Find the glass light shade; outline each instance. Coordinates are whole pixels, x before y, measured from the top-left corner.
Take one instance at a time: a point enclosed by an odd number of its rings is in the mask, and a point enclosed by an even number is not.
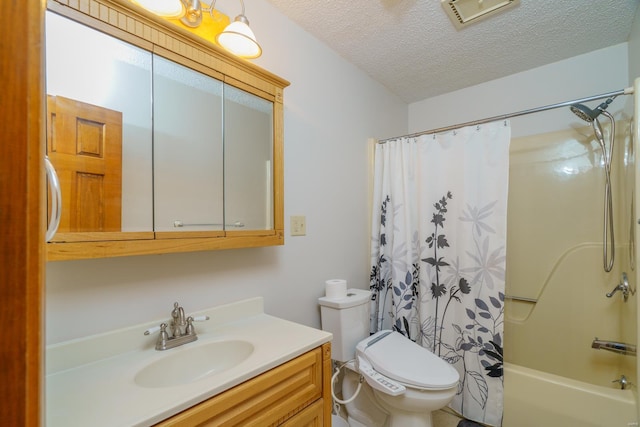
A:
[[[135,3],[157,15],[168,18],[177,18],[182,16],[185,12],[183,3],[179,0],[131,0]]]
[[[256,58],[260,56],[263,51],[257,42],[254,34],[248,25],[240,20],[236,20],[227,26],[222,33],[218,34],[216,38],[217,43],[227,50],[236,55],[245,58]]]

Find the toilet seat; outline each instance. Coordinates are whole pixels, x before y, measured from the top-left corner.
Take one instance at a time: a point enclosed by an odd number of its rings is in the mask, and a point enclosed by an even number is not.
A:
[[[398,332],[387,330],[383,330],[358,343],[356,349],[358,356],[365,358],[372,366],[378,372],[409,387],[424,389],[440,390],[451,388],[457,385],[459,378],[458,371],[448,363],[425,348],[408,339]]]

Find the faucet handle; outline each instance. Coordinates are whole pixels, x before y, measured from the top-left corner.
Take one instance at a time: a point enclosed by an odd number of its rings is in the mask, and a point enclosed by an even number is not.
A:
[[[623,272],[621,282],[610,292],[606,294],[606,297],[611,298],[617,291],[621,291],[623,296],[623,300],[626,302],[628,299],[630,292],[632,295],[636,292],[631,291],[629,285],[628,279],[626,273]]]
[[[209,316],[204,315],[202,316],[198,316],[194,317],[190,316],[187,319],[187,325],[185,329],[185,334],[188,335],[195,335],[195,330],[193,324],[194,321],[204,321],[209,320]]]
[[[168,335],[166,331],[167,326],[169,326],[165,323],[162,323],[160,326],[159,342],[160,340],[165,341],[169,339]]]
[[[620,383],[620,388],[623,390],[627,389],[629,387],[635,385],[629,381],[625,376],[626,375],[621,375],[621,378],[617,379],[612,381],[612,383],[616,383],[616,382]]]
[[[160,330],[156,343],[156,347],[155,345],[156,350],[162,350],[166,349],[167,341],[170,339],[166,330],[167,326],[167,323],[163,323],[158,326],[151,327],[144,332],[144,335],[149,335],[154,333]]]
[[[187,318],[187,325],[185,330],[185,334],[188,335],[193,335],[195,334],[195,330],[193,324],[194,318],[190,316],[190,317]]]
[[[144,335],[149,335],[159,331],[161,336],[165,334],[166,334],[166,329],[168,325],[165,323],[160,324],[162,325],[152,327],[144,331]]]
[[[157,349],[155,350],[163,350],[167,348],[167,342],[169,341],[169,337],[167,332],[166,329],[168,325],[166,324],[168,323],[162,323],[160,326],[160,332],[157,339],[155,348]]]
[[[154,326],[144,331],[144,335],[149,335],[154,333],[160,330],[162,328],[159,326]]]

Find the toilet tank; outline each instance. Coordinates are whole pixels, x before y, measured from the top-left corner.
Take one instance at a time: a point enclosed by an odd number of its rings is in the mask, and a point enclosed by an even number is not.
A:
[[[371,292],[367,290],[355,289],[348,289],[346,298],[334,298],[322,297],[318,300],[321,307],[321,319],[322,329],[333,334],[332,345],[332,359],[342,362],[349,361],[355,357],[355,350],[357,343],[370,335],[370,302]]]

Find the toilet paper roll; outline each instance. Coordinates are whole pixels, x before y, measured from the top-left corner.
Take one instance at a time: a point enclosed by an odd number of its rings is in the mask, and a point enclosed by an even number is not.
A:
[[[332,279],[325,282],[325,295],[327,298],[340,299],[347,297],[347,284],[346,280],[340,279]]]

